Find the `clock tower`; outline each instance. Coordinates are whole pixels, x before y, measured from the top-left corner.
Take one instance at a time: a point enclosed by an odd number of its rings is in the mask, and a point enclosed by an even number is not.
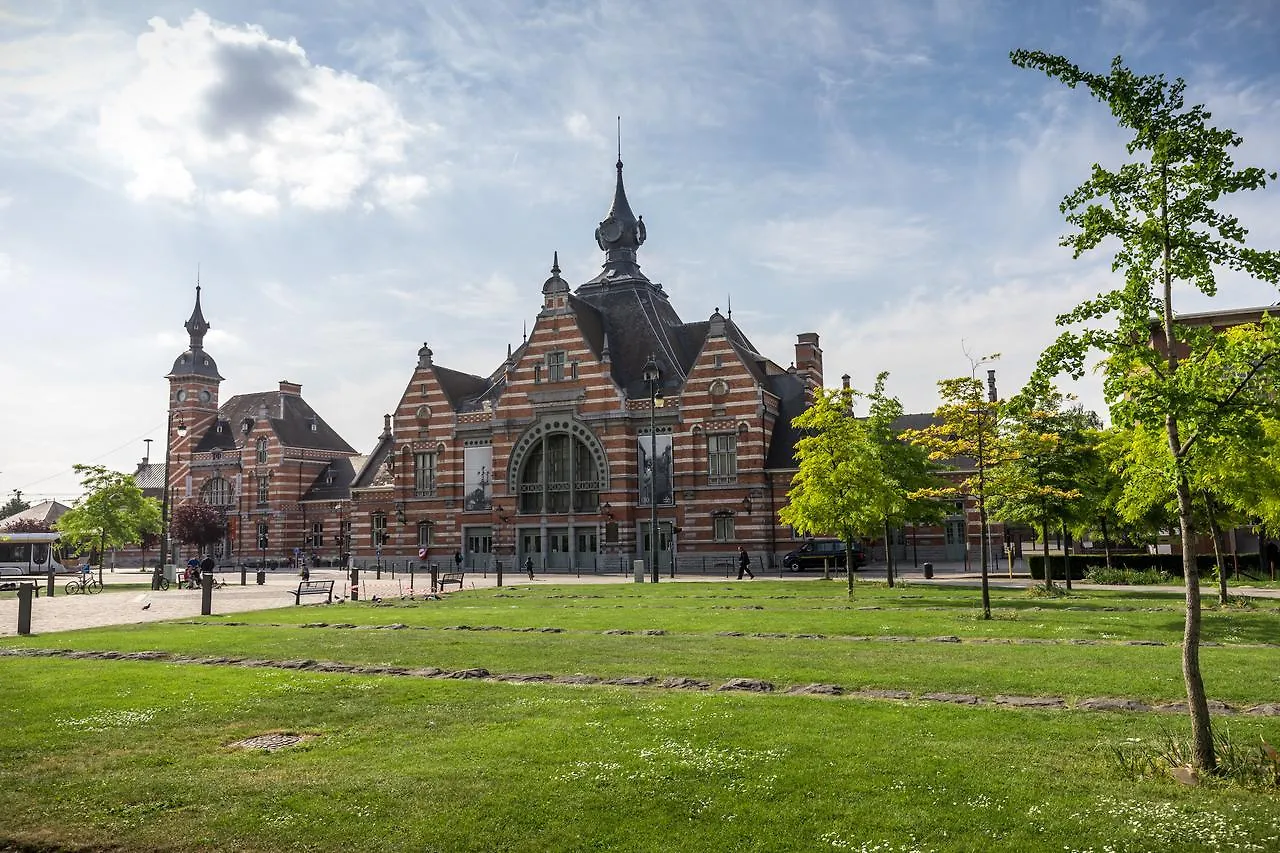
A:
[[[189,334],[189,348],[176,359],[170,372],[166,377],[169,381],[169,420],[171,427],[168,442],[170,459],[189,458],[192,441],[204,434],[217,418],[219,403],[219,386],[223,378],[219,373],[214,359],[204,350],[203,340],[210,327],[202,312],[200,296],[201,287],[197,284],[194,310],[184,325]]]

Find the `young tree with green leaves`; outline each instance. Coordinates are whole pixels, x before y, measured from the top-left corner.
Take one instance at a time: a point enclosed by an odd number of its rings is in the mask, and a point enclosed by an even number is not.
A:
[[[1100,426],[1096,416],[1079,409],[1065,409],[1063,395],[1040,378],[1009,401],[1004,439],[1007,452],[1005,461],[992,471],[990,509],[993,518],[1008,523],[1035,525],[1041,528],[1046,589],[1053,589],[1049,550],[1049,531],[1051,526],[1068,520],[1082,493],[1075,482],[1086,447],[1084,429]],[[1070,566],[1065,565],[1065,582],[1070,589]]]
[[[1091,352],[1100,351],[1105,358],[1104,388],[1114,423],[1125,428],[1135,423],[1162,428],[1169,451],[1169,478],[1176,496],[1186,590],[1182,670],[1191,714],[1193,765],[1207,772],[1216,768],[1210,716],[1199,663],[1201,604],[1195,557],[1191,451],[1208,438],[1246,428],[1258,409],[1258,374],[1280,357],[1280,337],[1272,337],[1253,352],[1239,346],[1226,353],[1221,334],[1177,325],[1173,296],[1175,283],[1187,283],[1210,297],[1216,293],[1215,270],[1232,269],[1272,283],[1280,282],[1280,254],[1247,248],[1246,231],[1235,217],[1216,209],[1217,202],[1234,193],[1262,188],[1277,176],[1255,167],[1237,168],[1230,153],[1243,141],[1236,133],[1209,125],[1210,114],[1201,105],[1185,107],[1183,79],[1168,82],[1163,75],[1135,75],[1117,56],[1106,75],[1084,71],[1063,57],[1019,49],[1010,58],[1019,67],[1039,70],[1072,88],[1082,87],[1111,110],[1119,125],[1133,134],[1126,147],[1133,160],[1113,171],[1094,164],[1090,178],[1065,198],[1060,207],[1069,223],[1079,229],[1062,240],[1078,256],[1107,242],[1118,244],[1112,269],[1123,274],[1123,285],[1087,301],[1058,319],[1060,325],[1086,324],[1082,330],[1066,332],[1042,355],[1038,370],[1048,377],[1063,372],[1080,377]],[[1217,350],[1233,367],[1210,377],[1201,372],[1206,356]],[[1152,347],[1152,314],[1159,332]],[[1205,394],[1206,379],[1212,379],[1213,392]]]
[[[909,497],[911,491],[928,483],[928,464],[922,454],[902,445],[891,425],[903,413],[899,401],[884,394],[885,373],[880,375],[871,397],[871,415],[865,419],[857,417],[853,406],[860,394],[849,387],[838,390],[820,389],[813,404],[792,423],[805,432],[795,447],[799,466],[779,518],[804,535],[836,534],[845,541],[849,594],[853,595],[853,540],[858,537],[870,537],[916,515],[925,516],[928,506]]]
[[[943,516],[942,506],[936,499],[919,495],[920,491],[940,486],[935,466],[922,448],[903,439],[898,423],[905,413],[900,401],[885,394],[884,389],[888,374],[882,371],[877,377],[873,392],[868,396],[869,408],[866,420],[867,436],[872,443],[879,458],[882,475],[890,481],[891,488],[883,492],[891,499],[879,508],[882,514],[882,527],[885,545],[887,581],[890,587],[895,586],[895,568],[891,545],[893,528],[901,528],[906,522],[925,523],[941,523]]]
[[[155,499],[144,496],[133,476],[110,470],[102,466],[75,465],[74,469],[80,477],[85,494],[75,502],[74,506],[58,519],[56,527],[64,544],[79,554],[98,546],[100,577],[106,549],[122,547],[140,542],[145,534],[158,532],[161,526],[160,505]]]
[[[988,502],[991,492],[991,471],[1008,458],[1009,452],[1002,431],[1003,403],[991,400],[981,380],[971,376],[941,380],[937,383],[941,402],[934,414],[934,423],[922,429],[904,431],[902,438],[926,450],[929,459],[936,463],[964,466],[965,473],[958,482],[949,485],[927,486],[911,492],[911,497],[918,499],[973,497],[977,502],[980,520],[981,590],[983,618],[990,619],[989,568],[991,557],[988,530]]]

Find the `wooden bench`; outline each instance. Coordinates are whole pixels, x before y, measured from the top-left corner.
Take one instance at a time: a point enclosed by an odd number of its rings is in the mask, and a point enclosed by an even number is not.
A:
[[[0,591],[10,591],[17,592],[21,585],[30,584],[34,587],[34,597],[39,598],[41,589],[39,583],[34,583],[31,581],[13,581],[9,582],[0,583]]]
[[[335,581],[331,579],[327,580],[309,580],[300,582],[296,591],[288,591],[295,596],[295,604],[301,604],[301,596],[324,594],[327,596],[327,603],[332,603],[332,594]]]
[[[437,587],[441,592],[447,584],[456,584],[459,590],[462,588],[465,575],[464,571],[455,571],[451,572],[445,572],[439,575],[437,582]]]

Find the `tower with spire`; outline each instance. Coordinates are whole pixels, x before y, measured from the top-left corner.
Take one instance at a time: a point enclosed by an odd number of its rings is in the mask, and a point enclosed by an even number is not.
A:
[[[170,371],[166,376],[170,386],[169,406],[172,421],[176,425],[180,424],[190,431],[209,424],[216,418],[219,405],[219,387],[223,379],[213,358],[204,349],[204,339],[211,326],[202,313],[201,288],[197,283],[194,306],[191,315],[184,325],[189,335],[189,348],[176,358]],[[175,435],[169,438],[172,452]]]

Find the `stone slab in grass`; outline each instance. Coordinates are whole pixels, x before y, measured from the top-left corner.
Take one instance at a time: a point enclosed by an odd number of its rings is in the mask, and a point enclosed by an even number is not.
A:
[[[1076,705],[1077,709],[1099,711],[1130,711],[1143,712],[1151,710],[1149,705],[1133,699],[1109,697],[1091,697],[1083,700]]]
[[[836,696],[843,695],[845,691],[841,685],[814,683],[816,684],[801,685],[790,688],[787,692],[790,694],[801,695],[823,695]]]
[[[741,691],[767,693],[775,691],[775,687],[772,683],[762,680],[746,678],[733,678],[723,683],[717,690],[722,691]]]
[[[846,695],[855,698],[878,699],[907,700],[913,697],[909,691],[902,690],[881,689],[865,689],[850,692]]]
[[[1045,697],[998,695],[993,700],[997,706],[1024,708],[1043,709],[1063,709],[1067,707],[1065,701],[1059,697]]]
[[[965,705],[978,705],[984,701],[979,697],[971,694],[961,694],[944,692],[922,693],[918,698],[924,701],[938,702],[942,702]]]
[[[1245,714],[1257,716],[1280,716],[1280,704],[1274,703],[1266,703],[1253,706],[1244,711]]]

